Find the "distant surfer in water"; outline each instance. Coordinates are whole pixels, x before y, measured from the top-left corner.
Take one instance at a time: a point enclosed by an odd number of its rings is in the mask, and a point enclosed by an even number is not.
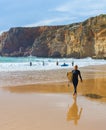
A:
[[[74,61],[72,61],[72,66],[74,66]]]
[[[82,79],[80,71],[78,70],[78,66],[76,64],[74,67],[74,70],[72,70],[72,76],[73,74],[72,78],[72,82],[74,87],[74,91],[73,95],[76,95],[77,94],[77,90],[78,80],[78,76],[79,76],[82,83]]]
[[[32,66],[32,62],[30,62],[30,66]]]

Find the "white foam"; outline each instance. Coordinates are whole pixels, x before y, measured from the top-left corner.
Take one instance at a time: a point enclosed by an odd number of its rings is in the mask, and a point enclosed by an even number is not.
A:
[[[11,57],[7,58],[7,57],[3,59],[3,57],[0,57],[0,72],[3,71],[7,71],[5,72],[12,71],[27,71],[42,70],[47,70],[67,68],[71,68],[72,66],[72,62],[73,60],[75,65],[76,64],[80,67],[82,67],[90,65],[99,65],[106,64],[106,60],[101,59],[97,59],[87,58],[81,59],[65,58],[54,59],[52,58],[40,58],[32,57],[28,57],[22,58],[24,57],[14,58],[9,58]],[[68,66],[62,67],[61,65],[64,63],[68,64]],[[56,63],[58,60],[59,64],[57,67]],[[32,66],[30,66],[30,61],[32,62]],[[44,66],[43,64],[44,61]]]

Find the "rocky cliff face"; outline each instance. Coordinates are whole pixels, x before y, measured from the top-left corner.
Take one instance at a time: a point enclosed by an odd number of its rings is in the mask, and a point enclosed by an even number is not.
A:
[[[0,53],[1,55],[10,56],[23,56],[32,55],[40,57],[73,57],[77,58],[88,57],[88,56],[93,57],[103,58],[106,54],[106,15],[102,15],[94,17],[93,17],[83,22],[68,25],[60,26],[44,26],[40,27],[24,28],[12,28],[7,32],[3,33],[0,37]]]
[[[31,54],[33,44],[35,39],[39,38],[42,34],[43,33],[47,31],[47,30],[51,30],[58,29],[59,27],[59,26],[57,27],[39,27],[25,28],[19,27],[15,28],[11,28],[8,32],[4,32],[0,37],[0,54],[3,56],[27,56]]]

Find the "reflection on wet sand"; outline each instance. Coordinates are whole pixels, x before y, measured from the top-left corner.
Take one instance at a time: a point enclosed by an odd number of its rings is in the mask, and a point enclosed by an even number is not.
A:
[[[77,96],[73,97],[74,102],[69,108],[67,114],[67,121],[74,121],[74,124],[77,125],[78,123],[79,118],[80,119],[82,111],[82,108],[80,108],[80,111],[77,104],[77,97],[75,97]]]
[[[81,91],[82,95],[85,96],[91,100],[105,101],[106,103],[106,78],[99,78],[97,79],[90,79],[84,80],[83,84],[81,85],[80,83],[81,87],[79,88],[80,90],[78,91]]]
[[[31,85],[21,86],[7,87],[3,87],[3,90],[8,91],[12,93],[65,93],[70,92],[71,89],[72,91],[72,86],[70,90],[70,87],[67,86],[67,84],[62,83],[64,84],[39,84]]]
[[[11,87],[3,87],[3,90],[8,91],[12,93],[72,93],[73,91],[73,87],[71,83],[69,88],[67,84],[68,83],[61,83],[55,84],[57,83],[53,83],[51,84],[41,84],[31,85]],[[92,100],[105,101],[106,103],[106,78],[101,78],[97,79],[87,79],[82,82],[84,83],[80,83],[79,81],[78,90],[78,94],[85,96],[88,98],[89,96],[90,100]]]

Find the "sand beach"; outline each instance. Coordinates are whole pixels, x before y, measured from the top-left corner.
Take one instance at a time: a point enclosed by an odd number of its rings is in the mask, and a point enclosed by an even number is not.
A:
[[[83,67],[79,68],[82,74],[83,82],[79,82],[78,89],[78,94],[76,98],[72,96],[73,91],[73,87],[71,82],[69,88],[68,85],[66,74],[71,69],[51,70],[39,71],[17,72],[7,72],[1,73],[0,78],[0,129],[3,130],[61,130],[100,130],[100,129],[105,130],[106,128],[105,121],[106,123],[106,65],[99,65],[97,66],[91,66]]]

